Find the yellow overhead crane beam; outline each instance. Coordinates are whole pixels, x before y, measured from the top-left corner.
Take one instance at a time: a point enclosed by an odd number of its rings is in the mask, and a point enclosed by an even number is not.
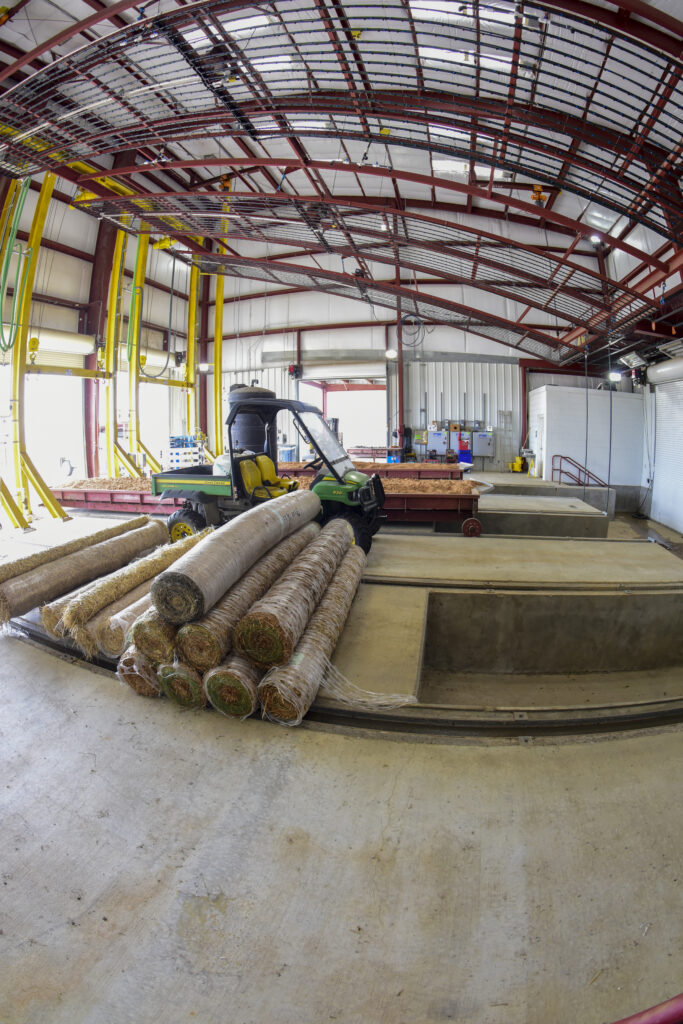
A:
[[[16,201],[18,196],[19,184],[17,180],[11,180],[0,215],[0,264],[4,263],[7,247],[9,243],[9,228],[13,215]],[[5,482],[0,475],[0,503],[13,526],[17,528],[26,529],[30,528],[29,523]]]
[[[22,274],[20,307],[17,320],[18,324],[16,340],[12,349],[12,384],[11,411],[15,478],[18,502],[21,507],[25,519],[30,520],[31,514],[29,484],[33,487],[42,502],[53,517],[65,520],[70,519],[41,477],[26,450],[24,417],[25,397],[26,358],[33,290],[39,250],[49,206],[57,177],[51,172],[47,172],[42,183],[29,234],[27,246],[27,257]]]
[[[222,352],[223,348],[223,322],[225,279],[223,274],[217,272],[214,314],[214,347],[213,372],[215,453],[217,457],[224,453],[223,434],[224,427],[223,418]],[[228,194],[232,191],[233,178],[226,177],[220,183]],[[225,236],[228,232],[229,224],[227,216],[222,219],[222,226]],[[230,211],[230,205],[227,201],[223,206],[223,212],[227,215]],[[218,246],[218,252],[225,251],[224,247]]]

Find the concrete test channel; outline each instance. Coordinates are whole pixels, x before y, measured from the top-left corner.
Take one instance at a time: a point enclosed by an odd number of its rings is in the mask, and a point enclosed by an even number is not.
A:
[[[565,540],[509,538],[480,539],[475,543],[448,536],[392,537],[377,538],[362,585],[334,657],[335,666],[353,681],[371,689],[414,694],[418,703],[392,712],[350,713],[320,697],[310,715],[314,719],[408,732],[564,733],[629,728],[683,718],[683,562],[660,547],[644,541]]]

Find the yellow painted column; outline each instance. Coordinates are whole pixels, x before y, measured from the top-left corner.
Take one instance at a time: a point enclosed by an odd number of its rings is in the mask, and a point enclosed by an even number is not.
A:
[[[122,311],[122,288],[127,236],[125,231],[119,230],[116,237],[108,295],[105,349],[105,371],[110,374],[105,383],[105,430],[108,474],[111,479],[118,475],[118,467],[117,450],[118,446],[117,431],[117,383],[118,349]],[[135,476],[139,472],[135,466]]]
[[[127,348],[129,379],[129,438],[128,447],[131,461],[135,462],[137,454],[144,454],[147,463],[153,472],[159,472],[162,466],[143,443],[140,434],[139,411],[139,394],[140,372],[139,356],[142,312],[146,269],[149,246],[149,234],[143,233],[138,236],[138,244],[131,297],[129,316],[128,344]]]
[[[22,276],[22,300],[19,308],[17,337],[12,352],[12,386],[11,409],[14,464],[18,502],[26,519],[30,518],[31,512],[28,485],[32,485],[40,499],[53,517],[65,520],[70,518],[56,499],[36,469],[26,450],[24,425],[26,360],[34,282],[41,240],[52,194],[57,177],[49,171],[45,176],[42,184],[29,233],[26,261]]]
[[[199,268],[193,264],[190,274],[188,307],[187,345],[185,371],[186,399],[186,433],[192,435],[197,434],[196,370],[196,346],[199,276]]]
[[[224,289],[225,282],[223,274],[216,274],[216,281],[214,332],[213,373],[214,401],[214,419],[215,451],[216,457],[224,453],[223,436],[223,404],[222,367],[223,325]]]
[[[0,266],[4,263],[5,256],[9,240],[9,230],[14,210],[14,205],[18,194],[19,182],[14,179],[10,181],[0,217]],[[0,504],[14,527],[25,529],[30,526],[3,479],[0,476]]]

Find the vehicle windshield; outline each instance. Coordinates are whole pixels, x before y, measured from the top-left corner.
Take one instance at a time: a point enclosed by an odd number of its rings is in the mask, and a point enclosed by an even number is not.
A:
[[[345,450],[335,435],[326,423],[320,414],[311,412],[299,412],[298,417],[310,438],[323,456],[327,466],[342,478],[348,472],[354,469],[353,463]]]

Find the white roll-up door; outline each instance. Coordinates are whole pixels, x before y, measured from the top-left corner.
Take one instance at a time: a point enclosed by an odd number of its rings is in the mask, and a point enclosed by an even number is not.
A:
[[[683,380],[656,385],[656,430],[655,463],[651,518],[671,528],[683,533]]]

